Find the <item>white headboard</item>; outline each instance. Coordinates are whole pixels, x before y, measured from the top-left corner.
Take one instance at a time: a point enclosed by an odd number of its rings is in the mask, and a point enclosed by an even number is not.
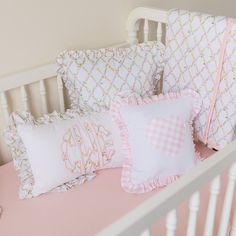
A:
[[[60,78],[56,77],[56,64],[49,64],[12,75],[0,78],[0,102],[1,106],[0,111],[0,128],[1,130],[7,125],[9,114],[14,111],[19,110],[30,110],[36,117],[55,110],[62,112],[69,107],[69,104],[66,91],[65,91],[63,83]],[[165,25],[167,21],[167,11],[153,8],[140,7],[133,10],[128,17],[126,28],[128,33],[128,37],[126,42],[120,45],[115,45],[115,47],[123,47],[145,41],[155,40],[164,42],[165,40],[163,32],[165,32]],[[10,154],[1,137],[0,140],[0,165],[11,160]]]

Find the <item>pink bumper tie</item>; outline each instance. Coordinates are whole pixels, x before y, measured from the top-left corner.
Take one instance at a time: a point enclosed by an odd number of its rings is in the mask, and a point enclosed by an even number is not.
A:
[[[208,138],[211,122],[213,116],[214,108],[216,103],[217,97],[218,92],[222,76],[223,67],[224,63],[225,53],[228,41],[230,39],[231,33],[232,28],[234,24],[235,23],[233,19],[229,19],[228,22],[227,27],[225,31],[224,38],[221,49],[219,64],[217,71],[216,79],[215,84],[213,96],[211,104],[209,111],[204,138],[204,143],[207,144],[208,142]]]

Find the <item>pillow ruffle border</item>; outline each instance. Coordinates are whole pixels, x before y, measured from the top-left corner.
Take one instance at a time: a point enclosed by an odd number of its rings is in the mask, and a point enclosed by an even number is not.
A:
[[[25,148],[24,144],[19,135],[17,131],[17,126],[22,125],[28,124],[34,126],[38,126],[51,123],[55,121],[73,119],[82,114],[75,110],[69,110],[62,114],[55,111],[51,114],[47,114],[37,119],[32,116],[31,113],[26,111],[22,112],[15,112],[10,115],[8,127],[4,130],[3,135],[6,143],[9,147],[12,155],[14,165],[20,179],[19,196],[20,199],[25,199],[29,198],[36,197],[32,192],[34,184],[34,179],[29,161],[27,156],[27,152]],[[50,191],[64,192],[70,189],[76,185],[80,185],[87,181],[91,180],[95,177],[95,173],[88,173],[77,178],[73,180],[63,184]]]
[[[149,192],[156,188],[160,188],[165,186],[176,181],[180,177],[179,175],[162,177],[157,176],[142,183],[136,184],[132,182],[132,169],[133,165],[132,156],[132,149],[129,143],[129,135],[128,130],[124,122],[120,113],[120,109],[125,106],[134,105],[143,105],[152,103],[156,103],[165,100],[174,100],[184,96],[188,96],[194,99],[193,104],[193,108],[190,117],[189,121],[189,125],[192,135],[192,141],[193,139],[193,121],[200,111],[202,102],[199,94],[191,89],[187,89],[180,92],[175,93],[161,94],[159,96],[155,96],[143,98],[135,96],[122,99],[118,102],[112,104],[111,111],[113,120],[117,125],[120,131],[120,135],[122,140],[122,146],[124,157],[124,162],[121,179],[121,185],[124,190],[130,193],[142,193]],[[199,154],[195,151],[197,159],[201,160]],[[195,149],[195,145],[193,141],[193,145]]]
[[[145,94],[148,95],[155,93],[157,84],[161,78],[161,74],[164,70],[165,60],[164,54],[165,50],[165,45],[160,42],[152,41],[153,42],[148,42],[135,45],[125,48],[107,48],[87,50],[66,50],[59,54],[56,60],[57,66],[57,73],[59,77],[63,80],[68,91],[71,103],[71,109],[78,109],[82,112],[99,112],[106,111],[110,109],[107,105],[99,103],[93,105],[97,108],[90,107],[86,104],[80,105],[78,95],[78,90],[75,85],[74,81],[68,78],[67,73],[67,68],[70,66],[71,60],[75,60],[78,66],[83,65],[87,59],[92,60],[96,58],[105,57],[110,57],[128,56],[131,51],[134,52],[150,51],[154,46],[158,48],[160,54],[159,63],[157,66],[155,73],[156,80],[152,91],[146,91]],[[153,59],[155,56],[153,54]]]

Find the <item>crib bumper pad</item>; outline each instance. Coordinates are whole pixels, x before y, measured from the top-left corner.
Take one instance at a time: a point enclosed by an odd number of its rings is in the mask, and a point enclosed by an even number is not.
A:
[[[235,19],[230,19],[226,17],[215,16],[194,12],[189,12],[181,10],[171,10],[168,19],[166,58],[167,62],[164,71],[164,92],[177,91],[186,88],[190,88],[196,90],[201,96],[203,100],[203,104],[202,109],[195,123],[196,133],[198,138],[209,146],[217,149],[221,149],[235,138],[236,116],[236,49],[236,28]]]

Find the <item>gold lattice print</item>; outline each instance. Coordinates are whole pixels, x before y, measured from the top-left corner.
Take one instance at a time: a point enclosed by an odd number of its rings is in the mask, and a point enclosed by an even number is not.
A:
[[[129,94],[135,92],[141,95],[148,95],[153,94],[157,83],[159,80],[163,71],[164,63],[164,45],[159,42],[149,42],[126,48],[114,48],[94,50],[78,51],[65,51],[57,58],[58,69],[58,73],[63,79],[68,90],[72,105],[72,108],[78,108],[82,111],[100,111],[109,108],[112,101],[120,94]]]
[[[195,122],[195,131],[197,136],[201,141],[205,141],[206,128],[209,112],[211,106],[215,88],[217,75],[217,70],[219,65],[221,49],[228,20],[226,17],[217,17],[199,13],[179,10],[171,10],[168,19],[166,58],[166,63],[164,71],[164,78],[163,91],[165,92],[181,90],[185,88],[191,88],[195,90],[201,95],[203,102],[201,111]],[[236,32],[236,26],[233,26],[230,38],[226,48],[221,81],[218,92],[217,99],[210,125],[208,137],[208,145],[220,149],[232,141],[235,136],[236,124]]]

